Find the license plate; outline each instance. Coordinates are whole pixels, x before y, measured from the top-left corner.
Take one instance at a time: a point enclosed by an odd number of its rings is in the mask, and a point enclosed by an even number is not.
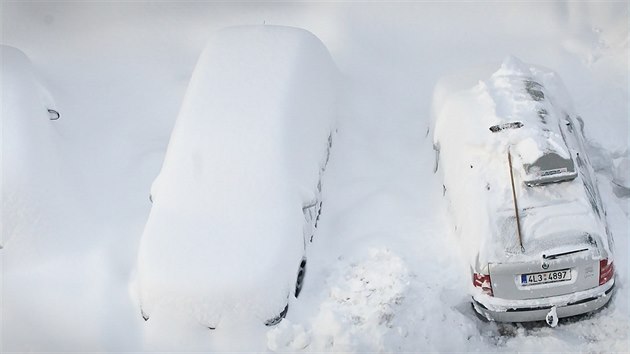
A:
[[[570,269],[563,269],[561,270],[551,271],[547,272],[524,274],[521,275],[521,285],[525,286],[539,284],[559,282],[567,281],[571,280],[571,273]]]

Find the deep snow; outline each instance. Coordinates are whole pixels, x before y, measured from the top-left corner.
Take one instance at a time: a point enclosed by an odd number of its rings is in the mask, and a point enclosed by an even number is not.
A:
[[[31,161],[29,169],[34,176],[59,175],[47,183],[51,195],[41,202],[47,223],[28,223],[2,251],[2,351],[139,351],[147,349],[175,350],[306,351],[346,350],[351,351],[627,351],[629,326],[628,257],[628,190],[622,186],[628,174],[628,7],[626,2],[560,3],[298,3],[227,3],[59,2],[1,2],[2,43],[24,50],[50,91],[63,118],[54,123],[59,136],[52,143],[58,150],[53,166]],[[273,329],[235,324],[213,332],[175,320],[166,327],[150,328],[161,336],[160,342],[143,336],[144,323],[129,290],[139,240],[151,206],[146,197],[162,162],[170,134],[193,69],[207,38],[222,26],[265,23],[303,27],[321,38],[344,76],[337,135],[323,189],[324,204],[318,239],[310,250],[309,269],[302,294],[283,323]],[[426,136],[433,88],[438,78],[464,68],[499,61],[508,54],[554,69],[562,77],[579,113],[584,119],[592,156],[617,247],[617,294],[610,305],[599,313],[559,323],[558,328],[482,323],[472,312],[465,290],[470,279],[440,204],[441,191],[434,179],[432,142]]]

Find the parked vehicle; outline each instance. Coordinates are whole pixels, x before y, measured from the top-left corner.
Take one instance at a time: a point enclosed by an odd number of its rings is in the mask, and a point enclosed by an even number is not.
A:
[[[557,74],[545,69],[525,64],[514,58],[508,58],[489,79],[467,89],[456,88],[451,78],[438,84],[434,101],[433,145],[436,152],[436,170],[442,177],[442,187],[457,235],[470,264],[472,303],[475,310],[489,320],[515,322],[545,320],[553,326],[559,318],[590,312],[600,308],[610,300],[614,285],[613,238],[606,223],[606,213],[597,188],[596,177],[586,152],[583,120],[573,112],[570,100]]]
[[[0,215],[0,250],[7,246],[15,235],[27,233],[26,229],[44,221],[42,202],[43,196],[51,194],[51,182],[56,176],[58,170],[56,144],[58,133],[54,123],[60,116],[51,95],[35,72],[32,64],[24,52],[11,46],[0,45],[0,94],[0,141],[2,145],[0,152],[0,172],[2,176],[2,187],[0,193],[0,200],[3,211]]]
[[[194,72],[172,134],[162,168],[152,187],[151,195],[152,207],[141,241],[138,259],[138,280],[141,310],[146,321],[159,311],[177,311],[187,313],[209,328],[215,329],[226,316],[254,318],[267,325],[275,325],[286,316],[290,302],[301,293],[307,265],[307,245],[312,242],[322,208],[322,178],[329,158],[334,129],[336,69],[325,46],[312,33],[296,28],[263,25],[227,28],[215,35],[201,55]]]

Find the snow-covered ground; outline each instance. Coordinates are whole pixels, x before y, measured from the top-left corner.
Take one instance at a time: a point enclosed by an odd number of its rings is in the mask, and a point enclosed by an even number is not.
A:
[[[62,118],[54,123],[55,140],[24,136],[23,142],[46,152],[21,166],[40,181],[49,175],[48,189],[27,212],[13,214],[21,228],[13,235],[3,235],[1,325],[0,351],[213,351],[505,351],[628,351],[630,318],[628,280],[629,226],[628,153],[628,6],[627,2],[499,3],[353,2],[302,3],[130,2],[0,2],[1,43],[24,50],[54,98]],[[337,135],[323,185],[323,208],[319,231],[309,252],[309,267],[302,293],[282,323],[275,327],[233,324],[212,331],[175,319],[146,327],[130,291],[140,237],[150,209],[148,190],[158,172],[195,63],[211,33],[225,26],[262,23],[294,26],[307,29],[323,40],[344,77],[340,97]],[[431,139],[426,137],[433,87],[439,77],[470,67],[498,62],[510,54],[557,71],[584,120],[599,184],[616,244],[617,292],[610,305],[598,313],[560,322],[555,329],[537,325],[501,325],[483,322],[474,315],[466,291],[470,277],[447,221],[433,167]],[[3,233],[11,209],[3,202]],[[33,222],[24,217],[34,212],[40,216]],[[3,156],[13,152],[3,144]]]

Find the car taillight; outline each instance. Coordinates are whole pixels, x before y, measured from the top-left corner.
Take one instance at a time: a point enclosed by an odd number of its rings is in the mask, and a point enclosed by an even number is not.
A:
[[[490,275],[489,274],[485,274],[473,273],[473,286],[474,286],[481,289],[483,293],[489,296],[493,296],[493,294]]]
[[[612,260],[609,264],[608,259],[601,259],[600,262],[599,283],[599,285],[602,285],[606,283],[613,278],[614,274],[614,266]]]

